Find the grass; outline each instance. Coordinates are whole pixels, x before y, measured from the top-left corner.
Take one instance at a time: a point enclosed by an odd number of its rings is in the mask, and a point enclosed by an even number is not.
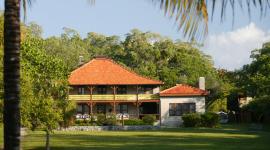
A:
[[[54,150],[87,150],[91,149],[100,150],[114,149],[125,150],[179,150],[179,149],[186,150],[213,150],[211,149],[228,150],[235,149],[242,150],[270,150],[270,131],[250,131],[247,126],[231,125],[226,125],[216,129],[202,128],[188,128],[168,129],[164,129],[156,131],[104,131],[100,132],[80,131],[75,132],[73,131],[56,131],[51,138],[51,149]],[[33,149],[35,150],[44,149],[45,141],[45,134],[41,131],[37,131],[33,132],[29,132],[27,136],[23,137],[22,142],[23,149]]]

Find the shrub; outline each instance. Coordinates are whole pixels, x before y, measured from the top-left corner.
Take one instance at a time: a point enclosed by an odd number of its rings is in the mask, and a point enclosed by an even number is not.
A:
[[[156,120],[156,116],[154,115],[145,115],[142,119],[145,124],[148,125],[153,125],[153,124]]]
[[[113,114],[111,114],[107,116],[104,124],[102,125],[116,125],[117,121],[116,116]]]
[[[96,116],[97,120],[96,120],[96,124],[100,126],[112,125],[116,125],[117,121],[116,116],[113,114],[107,115],[107,116],[104,114],[97,114]],[[96,119],[91,119],[91,121],[90,119],[91,124],[95,125],[95,124],[94,120]],[[93,116],[92,118],[94,118]]]
[[[145,123],[140,119],[130,119],[128,120],[124,120],[124,125],[131,125],[129,126],[136,125],[145,125]]]
[[[215,113],[211,112],[207,112],[201,115],[201,126],[206,127],[214,127],[218,125],[219,123],[219,115]]]
[[[190,114],[185,114],[182,116],[183,124],[185,127],[195,127],[200,125],[200,118],[201,118],[199,114],[193,113],[188,113]]]
[[[106,115],[104,114],[97,114],[97,122],[96,120],[97,125],[105,125],[106,123]]]
[[[257,119],[253,121],[260,122],[267,121],[268,120],[263,120],[265,116],[265,119],[267,119],[267,116],[270,116],[270,97],[268,96],[260,96],[262,97],[258,97],[253,100],[248,104],[242,108],[242,110],[251,112],[254,116],[254,118]],[[264,122],[266,123],[268,122]]]
[[[89,122],[86,120],[75,120],[75,124],[79,126],[85,126],[89,125]]]

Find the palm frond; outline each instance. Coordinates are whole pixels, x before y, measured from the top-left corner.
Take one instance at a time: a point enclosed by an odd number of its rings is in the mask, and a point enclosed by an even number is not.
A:
[[[218,0],[220,1],[213,0],[209,0],[209,3],[212,3],[212,17],[214,13],[213,11],[215,7],[220,7],[221,9],[220,15],[221,21],[221,22],[224,21],[226,14],[226,12],[225,11],[229,9],[230,10],[232,11],[232,23],[234,23],[235,15],[236,15],[234,10],[239,8],[246,12],[248,15],[249,19],[251,19],[252,12],[253,13],[257,11],[260,11],[260,16],[261,18],[266,16],[267,12],[270,8],[270,0],[233,0],[229,0],[229,6],[228,4],[228,0]],[[221,6],[216,6],[219,5]],[[236,7],[237,6],[239,7]]]
[[[95,4],[95,0],[87,0],[87,1],[90,5],[94,5]]]
[[[159,4],[161,9],[163,9],[166,16],[173,17],[175,18],[175,21],[178,25],[178,30],[182,30],[185,37],[187,37],[190,39],[200,39],[204,38],[205,35],[207,35],[208,29],[208,15],[207,8],[205,0],[152,0],[153,3],[158,4]]]
[[[266,16],[267,12],[270,7],[270,0],[213,0],[151,0],[155,4],[160,4],[160,9],[164,10],[165,15],[170,17],[170,18],[174,17],[175,21],[178,25],[178,29],[183,31],[185,37],[189,39],[195,39],[199,40],[204,38],[208,32],[208,10],[208,6],[212,7],[211,8],[211,20],[213,20],[214,14],[217,13],[216,7],[220,8],[220,21],[222,22],[226,20],[226,11],[231,9],[232,13],[232,24],[234,24],[235,15],[236,15],[235,11],[239,8],[243,10],[248,14],[249,18],[251,18],[251,14],[259,9],[262,17]]]
[[[36,0],[22,0],[22,7],[23,5],[22,9],[23,7],[24,17],[23,15],[24,19],[24,23],[26,21],[27,17],[27,6],[30,7],[32,6],[32,3]]]

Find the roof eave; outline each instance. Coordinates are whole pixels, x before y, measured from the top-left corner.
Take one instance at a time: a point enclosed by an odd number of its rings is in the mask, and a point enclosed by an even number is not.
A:
[[[129,83],[105,83],[97,84],[99,83],[95,84],[83,83],[69,83],[69,86],[74,86],[79,85],[77,86],[84,85],[162,85],[165,83],[135,83],[137,84]]]
[[[160,94],[160,97],[180,97],[193,96],[205,96],[209,95],[204,93],[202,94]]]

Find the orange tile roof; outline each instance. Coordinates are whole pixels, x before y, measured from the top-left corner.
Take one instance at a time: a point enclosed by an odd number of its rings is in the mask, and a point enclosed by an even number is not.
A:
[[[101,57],[99,58],[92,59],[92,60],[73,71],[72,71],[70,76],[68,80],[70,85],[159,85],[163,84],[161,81],[155,80],[145,77],[139,75],[123,66],[118,64],[112,60],[107,58]]]
[[[177,84],[177,85],[168,89],[164,90],[160,92],[160,96],[204,96],[208,95],[208,92],[204,90],[187,85],[183,84]]]

